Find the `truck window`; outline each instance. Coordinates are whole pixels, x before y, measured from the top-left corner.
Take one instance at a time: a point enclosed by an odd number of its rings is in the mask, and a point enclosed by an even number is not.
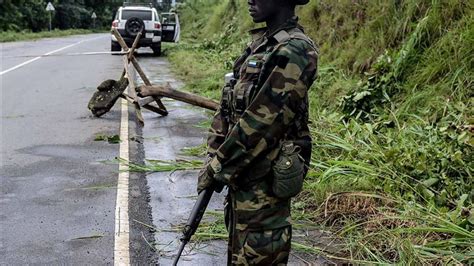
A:
[[[175,15],[175,14],[166,13],[162,13],[162,22],[166,24],[176,24]]]
[[[151,11],[143,10],[122,10],[122,20],[127,20],[132,17],[136,17],[141,19],[144,20],[152,20],[152,13]]]

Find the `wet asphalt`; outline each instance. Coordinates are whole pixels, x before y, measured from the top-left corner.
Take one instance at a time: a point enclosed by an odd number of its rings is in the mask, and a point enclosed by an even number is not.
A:
[[[75,264],[112,264],[113,258],[115,192],[118,167],[112,160],[117,156],[119,145],[94,140],[97,135],[118,135],[120,114],[117,106],[102,119],[93,118],[87,108],[87,103],[98,84],[106,78],[118,78],[121,59],[107,54],[87,56],[66,56],[70,53],[108,51],[110,36],[101,34],[1,44],[1,72],[37,56],[82,41],[78,44],[48,57],[44,57],[22,67],[0,76],[1,94],[0,123],[1,127],[0,204],[0,265],[38,264],[42,265]]]

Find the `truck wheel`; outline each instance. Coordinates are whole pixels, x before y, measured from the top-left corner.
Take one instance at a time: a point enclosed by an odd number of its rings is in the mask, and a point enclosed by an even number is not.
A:
[[[145,25],[142,19],[135,17],[130,17],[125,24],[125,31],[126,31],[128,35],[133,37],[137,36],[139,32],[143,32],[145,28]]]
[[[151,46],[152,51],[153,49],[153,54],[156,56],[160,56],[161,54],[161,44],[157,45]]]
[[[114,52],[121,51],[121,47],[117,42],[111,41],[111,51]]]

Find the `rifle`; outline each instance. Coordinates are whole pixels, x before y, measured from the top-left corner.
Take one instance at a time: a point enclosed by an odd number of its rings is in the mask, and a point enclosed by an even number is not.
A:
[[[209,187],[200,192],[198,196],[197,200],[193,208],[185,226],[182,232],[182,237],[180,238],[181,242],[182,242],[178,253],[172,265],[176,266],[183,251],[185,246],[189,241],[196,231],[200,223],[204,213],[206,209],[213,194],[215,187]]]

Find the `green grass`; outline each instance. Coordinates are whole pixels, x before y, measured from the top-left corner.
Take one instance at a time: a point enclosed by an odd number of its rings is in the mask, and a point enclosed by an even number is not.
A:
[[[190,170],[201,169],[203,165],[202,160],[189,160],[179,159],[174,161],[156,160],[147,160],[145,165],[129,162],[121,158],[118,158],[118,161],[124,163],[129,169],[129,171],[136,172],[142,172],[146,173],[153,172],[169,172],[181,170]]]
[[[466,0],[374,1],[339,1],[315,0],[297,10],[308,35],[320,45],[319,77],[310,90],[310,114],[313,149],[311,167],[302,192],[293,202],[293,217],[296,224],[309,225],[332,233],[340,241],[341,253],[333,254],[319,249],[310,242],[294,246],[302,250],[357,263],[414,265],[423,264],[474,264],[473,234],[474,228],[473,139],[474,95],[472,91],[474,72],[474,15],[472,3]],[[248,40],[244,33],[254,26],[246,13],[246,0],[208,1],[188,0],[180,9],[183,29],[183,42],[169,48],[168,53],[173,69],[186,83],[187,89],[215,99],[219,98],[224,74],[230,72],[233,60],[239,55]],[[199,233],[212,236],[223,234],[211,228]],[[197,154],[204,147],[196,147],[193,153]]]
[[[97,134],[94,139],[94,141],[105,141],[109,143],[110,144],[117,144],[121,142],[120,137],[119,135],[111,135]]]
[[[33,40],[45,38],[61,37],[65,36],[83,34],[88,34],[92,33],[103,32],[104,31],[93,30],[79,29],[60,30],[56,30],[50,31],[34,32],[28,31],[18,31],[20,32],[12,31],[0,31],[0,42],[13,42],[18,41]]]
[[[207,143],[203,143],[203,144],[197,146],[189,147],[185,147],[182,149],[181,150],[181,154],[184,155],[188,156],[205,157],[207,150]]]

